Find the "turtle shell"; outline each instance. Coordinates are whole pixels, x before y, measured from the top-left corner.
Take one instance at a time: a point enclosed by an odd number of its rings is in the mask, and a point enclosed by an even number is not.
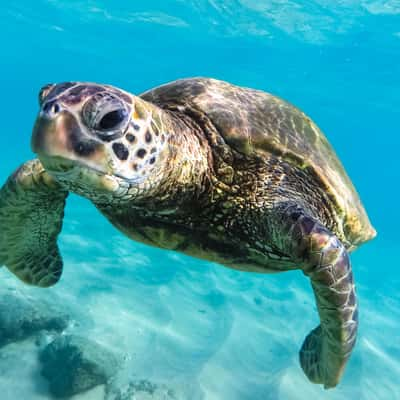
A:
[[[297,108],[282,99],[262,91],[240,87],[218,80],[206,78],[191,78],[172,82],[143,93],[141,97],[163,108],[174,106],[189,107],[199,111],[208,117],[228,144],[237,150],[248,155],[255,153],[263,158],[272,154],[291,164],[303,169],[309,169],[333,200],[337,210],[343,217],[343,232],[348,242],[355,246],[373,238],[375,233],[357,193],[335,152],[325,136],[309,117]]]

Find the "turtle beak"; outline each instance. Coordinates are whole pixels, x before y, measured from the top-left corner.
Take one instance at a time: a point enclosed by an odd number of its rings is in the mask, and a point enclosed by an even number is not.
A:
[[[67,110],[63,109],[62,105],[54,101],[45,103],[42,108],[35,123],[32,136],[31,145],[33,152],[37,153],[39,158],[45,164],[45,159],[51,159],[58,158],[71,161],[77,161],[89,167],[96,167],[97,170],[108,172],[108,165],[106,153],[104,145],[99,141],[95,140],[83,133],[75,116]]]

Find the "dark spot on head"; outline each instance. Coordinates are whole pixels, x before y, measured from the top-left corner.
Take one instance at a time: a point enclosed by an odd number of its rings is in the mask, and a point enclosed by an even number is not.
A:
[[[97,147],[97,143],[91,140],[87,141],[81,142],[79,142],[74,146],[74,150],[78,155],[83,156],[88,156],[92,154],[96,149]]]
[[[151,164],[155,164],[153,163],[157,160],[156,159],[155,157],[152,157],[149,162]]]
[[[136,154],[139,158],[144,158],[144,157],[146,154],[147,153],[145,149],[142,148],[138,150]]]
[[[154,147],[153,147],[150,152],[152,154],[156,152],[158,150]]]
[[[137,131],[140,129],[140,126],[134,123],[132,123],[133,128]]]
[[[123,144],[119,142],[115,142],[112,146],[113,150],[117,157],[121,160],[125,160],[127,159],[129,155],[129,151],[128,150]]]
[[[89,139],[84,138],[82,134],[78,124],[75,118],[70,114],[66,114],[64,120],[64,128],[66,132],[69,132],[67,146],[68,150],[75,152],[78,156],[88,156],[94,153],[101,145],[99,142]]]
[[[165,136],[163,133],[161,136],[161,142],[164,143],[165,141]]]
[[[134,135],[130,133],[127,133],[129,134],[125,134],[127,135],[125,136],[127,140],[131,143],[133,143],[135,140],[136,139]]]
[[[137,171],[138,169],[138,165],[135,163],[133,163],[132,166],[133,170]]]
[[[72,129],[69,137],[70,141],[70,146],[77,155],[82,156],[89,156],[94,153],[99,146],[99,143],[91,139],[87,140],[83,139],[80,133],[79,127],[76,129]]]
[[[148,130],[145,135],[145,139],[146,143],[150,143],[152,140],[152,136],[150,132]]]

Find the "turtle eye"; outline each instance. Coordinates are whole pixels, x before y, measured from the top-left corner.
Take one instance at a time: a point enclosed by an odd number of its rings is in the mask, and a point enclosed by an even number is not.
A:
[[[111,130],[115,129],[120,126],[122,122],[124,122],[128,114],[126,110],[123,108],[119,108],[121,109],[114,110],[107,113],[101,118],[97,125],[97,129],[102,130]]]
[[[119,98],[112,94],[102,92],[104,93],[98,93],[91,97],[84,105],[82,111],[83,119],[87,126],[92,129],[103,138],[110,138],[121,134],[128,122],[129,118],[129,112],[127,107]]]

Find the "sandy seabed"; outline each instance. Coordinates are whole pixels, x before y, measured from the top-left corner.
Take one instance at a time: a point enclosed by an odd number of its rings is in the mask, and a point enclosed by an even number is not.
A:
[[[309,283],[299,271],[269,276],[239,272],[171,252],[150,248],[126,239],[95,214],[95,210],[87,208],[84,218],[67,216],[60,243],[65,263],[62,280],[52,289],[40,289],[23,285],[3,267],[0,271],[0,299],[10,295],[31,304],[51,304],[51,313],[68,314],[70,319],[67,327],[62,333],[84,336],[115,353],[122,361],[110,387],[101,385],[71,398],[75,400],[165,399],[252,400],[350,399],[371,400],[400,398],[398,379],[400,372],[400,342],[398,338],[399,294],[395,292],[396,281],[381,290],[362,276],[368,276],[368,259],[357,256],[353,264],[357,281],[361,313],[360,333],[357,345],[341,383],[336,389],[327,391],[307,381],[298,363],[298,351],[305,336],[318,322],[315,304]],[[0,384],[2,400],[28,399],[33,400],[51,399],[47,382],[41,375],[41,367],[38,356],[42,345],[54,339],[54,333],[41,333],[3,345],[0,349]],[[147,382],[154,389],[131,391],[133,382]]]

